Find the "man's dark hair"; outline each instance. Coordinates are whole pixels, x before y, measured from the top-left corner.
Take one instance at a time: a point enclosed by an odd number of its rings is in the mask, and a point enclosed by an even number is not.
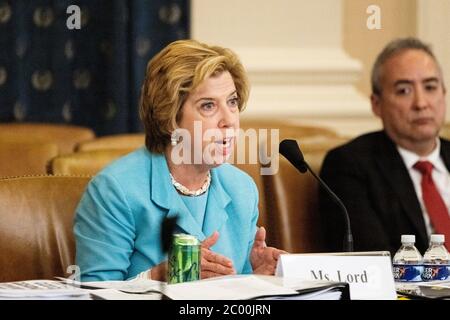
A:
[[[377,57],[373,66],[371,75],[371,79],[372,93],[376,95],[381,95],[381,87],[380,83],[383,64],[390,58],[397,54],[406,50],[420,50],[424,52],[430,56],[435,62],[442,77],[441,69],[437,60],[429,45],[416,38],[410,37],[408,38],[402,38],[394,40],[387,44]]]

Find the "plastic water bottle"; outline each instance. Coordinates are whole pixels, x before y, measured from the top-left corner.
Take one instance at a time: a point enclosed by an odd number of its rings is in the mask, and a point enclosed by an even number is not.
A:
[[[422,276],[423,281],[442,280],[446,280],[449,276],[449,271],[450,255],[445,246],[444,245],[445,240],[445,236],[441,234],[432,234],[430,240],[430,245],[424,255],[424,270]]]
[[[403,282],[410,281],[422,281],[421,275],[424,269],[423,264],[422,257],[420,253],[414,245],[415,243],[415,235],[402,235],[401,238],[402,245],[401,246],[394,256],[393,261],[393,272],[395,281],[399,281]]]

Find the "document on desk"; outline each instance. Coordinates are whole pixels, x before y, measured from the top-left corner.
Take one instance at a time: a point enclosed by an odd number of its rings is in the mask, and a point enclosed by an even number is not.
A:
[[[334,300],[349,299],[348,284],[341,282],[332,282],[320,280],[305,280],[301,278],[291,277],[263,276],[259,276],[262,278],[273,283],[281,285],[284,287],[290,288],[296,290],[298,294],[294,296],[286,296],[270,297],[266,299],[287,300]]]
[[[154,291],[160,291],[162,287],[165,283],[159,281],[143,279],[132,279],[134,280],[122,281],[105,281],[85,282],[81,282],[75,283],[76,286],[80,286],[85,288],[98,289],[113,289],[118,290],[129,293],[136,293],[136,294]]]
[[[91,290],[91,295],[93,300],[163,300],[163,295],[159,293],[154,292],[138,293],[126,292],[114,289],[98,289],[94,290]]]
[[[104,281],[78,282],[71,279],[57,277],[62,281],[72,286],[82,288],[89,290],[93,299],[120,300],[161,300],[163,297],[165,282],[156,281],[154,280],[137,278],[125,281]]]
[[[341,300],[342,293],[338,288],[329,287],[328,288],[308,293],[304,294],[299,294],[292,296],[275,296],[263,298],[259,298],[258,300]]]
[[[271,276],[243,275],[235,275],[178,284],[167,285],[165,289],[165,295],[172,299],[207,300],[229,300],[252,299],[309,299],[340,299],[342,293],[338,287],[332,285],[328,282],[310,282],[300,281],[294,282],[292,279],[287,282],[283,278]]]
[[[396,289],[398,293],[419,298],[442,299],[450,299],[450,279],[446,280],[425,282],[396,282]]]
[[[203,280],[167,285],[165,289],[165,294],[170,298],[176,300],[181,300],[185,299],[194,300],[229,300],[250,299],[263,296],[286,295],[297,295],[296,291],[292,289],[283,287],[261,279],[254,275],[242,276],[231,277],[221,277],[209,280]]]
[[[419,287],[421,291],[421,294],[427,297],[435,299],[445,299],[449,300],[450,298],[450,279],[446,279],[448,280],[438,281],[432,281],[420,284]]]
[[[61,282],[52,280],[30,280],[28,281],[21,281],[0,283],[0,299],[44,299],[72,300],[76,299],[89,300],[90,298],[89,290],[77,288]]]
[[[337,300],[341,299],[344,283],[331,283],[327,281],[306,281],[295,278],[285,278],[273,276],[249,275],[233,275],[169,285],[162,282],[140,279],[123,281],[76,282],[72,280],[62,278],[60,279],[73,286],[88,289],[93,299],[122,300],[157,300],[162,299],[164,295],[170,299],[203,300],[228,300],[251,299],[284,299],[305,300],[309,299],[320,300]]]

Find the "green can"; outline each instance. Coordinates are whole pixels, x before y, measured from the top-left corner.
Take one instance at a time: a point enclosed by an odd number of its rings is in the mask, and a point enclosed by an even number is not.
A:
[[[169,252],[168,265],[168,284],[180,283],[197,280],[200,280],[201,264],[201,245],[198,239],[194,236],[186,234],[174,234],[173,236],[171,248]]]

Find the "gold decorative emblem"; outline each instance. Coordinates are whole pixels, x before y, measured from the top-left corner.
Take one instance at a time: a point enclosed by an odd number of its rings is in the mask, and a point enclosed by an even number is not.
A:
[[[9,20],[11,16],[11,7],[6,3],[4,3],[4,4],[0,6],[0,23],[7,23]]]
[[[53,81],[53,77],[51,72],[49,70],[45,70],[43,71],[36,71],[32,74],[32,78],[31,79],[33,87],[37,90],[41,91],[45,91],[49,89],[52,85]]]
[[[48,7],[39,7],[35,9],[33,16],[33,20],[36,26],[45,28],[50,26],[52,23],[54,19],[54,14],[52,9]]]

